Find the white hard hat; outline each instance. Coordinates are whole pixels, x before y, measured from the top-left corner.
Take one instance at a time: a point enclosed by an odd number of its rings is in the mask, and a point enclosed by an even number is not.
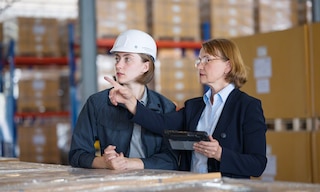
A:
[[[116,52],[122,52],[139,53],[143,53],[152,56],[154,60],[156,60],[157,50],[157,48],[155,40],[148,34],[142,31],[134,29],[130,29],[121,33],[117,38],[114,44],[112,49],[110,51],[111,53]]]

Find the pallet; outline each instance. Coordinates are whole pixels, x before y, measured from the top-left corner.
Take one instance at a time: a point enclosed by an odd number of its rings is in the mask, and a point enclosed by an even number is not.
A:
[[[266,121],[267,127],[269,130],[280,131],[285,131],[289,130],[294,131],[306,131],[319,130],[320,128],[320,123],[319,118],[292,118],[288,119],[280,118],[276,118],[274,119],[267,119]]]

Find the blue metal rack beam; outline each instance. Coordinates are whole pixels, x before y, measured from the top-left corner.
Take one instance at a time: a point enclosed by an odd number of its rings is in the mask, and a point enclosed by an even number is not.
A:
[[[6,97],[6,102],[7,100],[6,107],[6,121],[8,125],[9,131],[9,137],[11,138],[6,138],[6,140],[4,143],[4,148],[3,150],[4,156],[9,157],[16,157],[16,153],[15,149],[16,143],[16,129],[14,121],[14,116],[16,108],[16,104],[14,96],[14,73],[15,69],[14,56],[14,52],[15,42],[12,40],[10,40],[9,45],[8,54],[7,58],[8,58],[10,73],[10,84],[7,96]]]
[[[71,126],[72,130],[75,126],[77,118],[78,112],[78,107],[77,92],[77,88],[75,78],[76,67],[75,54],[74,47],[75,49],[74,36],[74,27],[72,23],[68,24],[69,40],[69,58],[68,56],[69,62],[69,67],[70,73],[69,77],[70,89],[69,87],[70,93],[70,103],[71,109],[70,108]]]

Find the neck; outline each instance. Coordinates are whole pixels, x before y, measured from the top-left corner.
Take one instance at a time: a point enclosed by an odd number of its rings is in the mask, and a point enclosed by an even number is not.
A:
[[[141,100],[143,96],[145,90],[145,86],[140,84],[132,84],[128,85],[124,85],[130,89],[137,100]]]
[[[213,95],[217,93],[229,85],[229,83],[223,83],[225,84],[215,85],[213,86],[209,85],[211,90],[212,94]]]
[[[212,105],[214,101],[214,95],[219,92],[223,89],[229,85],[229,83],[223,83],[225,84],[215,85],[217,86],[212,86],[210,85],[211,92],[211,96],[210,98]]]

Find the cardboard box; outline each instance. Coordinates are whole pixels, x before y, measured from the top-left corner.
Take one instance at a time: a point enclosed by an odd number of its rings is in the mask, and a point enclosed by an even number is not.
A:
[[[241,89],[246,92],[262,101],[262,106],[264,110],[265,117],[268,119],[283,118],[304,118],[311,117],[312,113],[311,98],[309,51],[308,29],[307,26],[301,26],[287,30],[254,35],[246,37],[233,38],[234,42],[238,45],[245,63],[249,68],[248,81]]]
[[[215,38],[219,38],[223,37],[226,38],[233,37],[246,36],[254,34],[255,30],[254,9],[254,4],[253,0],[237,1],[224,1],[210,0],[210,10],[211,32],[211,37]]]
[[[194,67],[195,59],[196,58],[194,52],[186,50],[184,56],[180,50],[174,49],[160,49],[159,53],[157,65],[155,72],[155,83],[156,85],[155,90],[163,94],[176,103],[180,107],[184,106],[184,102],[188,99],[204,95],[203,94],[203,88],[199,81],[198,70]]]
[[[65,70],[61,69],[48,69],[44,68],[42,69],[22,70],[21,76],[18,82],[18,87],[17,110],[19,112],[51,112],[68,111],[70,107],[69,88],[68,75]]]
[[[276,157],[277,161],[277,172],[275,178],[276,181],[288,181],[293,182],[312,183],[312,162],[311,139],[311,132],[307,131],[301,131],[297,132],[289,131],[283,131],[279,132],[273,131],[268,131],[266,136],[267,138],[267,144],[272,147],[272,154]]]
[[[21,161],[34,162],[42,163],[63,164],[67,164],[67,160],[66,156],[70,146],[71,134],[71,129],[70,124],[68,118],[57,118],[53,117],[45,118],[37,117],[33,119],[27,119],[23,122],[18,124],[17,129],[17,136],[18,140],[19,152],[18,156]]]
[[[320,132],[319,130],[317,131],[313,131],[312,134],[312,162],[313,180],[312,178],[313,183],[317,183],[320,184]]]
[[[266,0],[262,1],[259,1],[258,4],[259,21],[258,22],[259,28],[259,32],[264,33],[273,31],[289,29],[289,28],[296,27],[299,25],[299,6],[303,6],[303,2],[302,0],[300,4],[298,1],[286,0],[281,0],[281,3],[277,0]]]
[[[4,42],[8,43],[11,39],[15,41],[15,56],[34,56],[38,57],[49,56],[54,56],[56,57],[60,56],[59,35],[58,20],[50,18],[35,18],[19,17],[4,20]]]
[[[97,24],[97,38],[113,38],[117,36],[122,32],[128,29],[136,29],[148,32],[147,27],[147,9],[145,0],[96,0]]]
[[[152,34],[155,39],[159,40],[163,40],[167,39],[172,40],[179,40],[177,41],[186,40],[198,41],[201,39],[200,28],[200,22],[199,9],[197,9],[199,6],[199,2],[194,0],[174,1],[176,0],[154,0],[151,5],[152,9],[151,20],[152,26]]]
[[[312,99],[312,104],[314,112],[313,111],[313,116],[319,119],[320,115],[320,66],[320,62],[319,64],[320,58],[320,35],[319,37],[320,31],[320,23],[313,23],[308,26],[310,30],[310,71],[311,75],[312,91],[313,94]],[[319,129],[320,127],[319,127],[315,129]]]

